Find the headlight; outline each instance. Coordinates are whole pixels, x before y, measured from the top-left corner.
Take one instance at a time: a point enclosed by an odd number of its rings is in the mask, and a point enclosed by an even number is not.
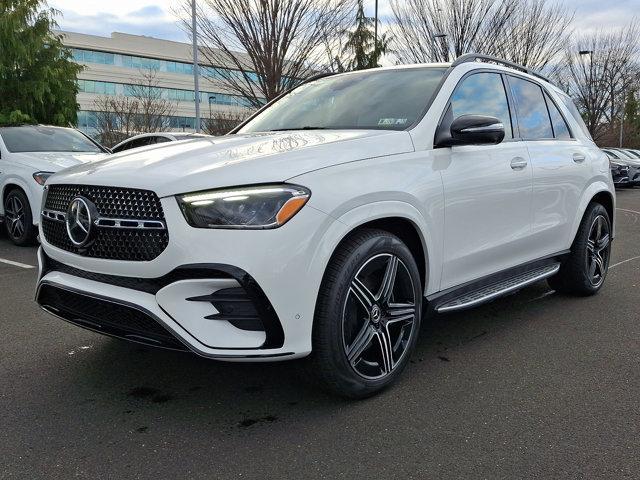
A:
[[[54,172],[37,172],[33,174],[33,176],[34,180],[40,185],[44,185],[46,181]]]
[[[222,190],[215,190],[191,193],[177,196],[178,203],[187,221],[191,226],[201,228],[265,229],[279,227],[292,218],[304,205],[312,193],[306,188],[294,185],[268,185],[266,186],[251,186]]]

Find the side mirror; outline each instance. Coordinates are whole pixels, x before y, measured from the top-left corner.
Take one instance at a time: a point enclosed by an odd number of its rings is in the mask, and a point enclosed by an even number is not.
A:
[[[445,147],[467,145],[489,145],[498,144],[503,141],[505,134],[504,124],[498,119],[494,117],[477,115],[462,115],[454,120],[450,125],[449,132],[441,132],[438,136],[435,147]]]

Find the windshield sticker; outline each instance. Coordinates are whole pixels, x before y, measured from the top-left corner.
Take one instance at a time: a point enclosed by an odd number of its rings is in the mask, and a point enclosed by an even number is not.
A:
[[[380,118],[378,122],[378,126],[399,125],[403,125],[407,123],[407,119],[405,118]]]

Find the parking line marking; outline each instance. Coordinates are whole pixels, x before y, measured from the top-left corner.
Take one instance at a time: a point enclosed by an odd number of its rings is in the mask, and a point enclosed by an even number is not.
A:
[[[634,260],[640,259],[640,256],[636,256],[622,261],[610,266],[609,268],[611,269],[616,267],[618,266]]]
[[[633,213],[639,215],[640,215],[640,212],[633,210],[626,209],[622,208],[616,208],[616,210],[620,210],[626,212]]]
[[[0,263],[4,263],[10,265],[26,269],[32,269],[36,268],[35,266],[18,262],[6,259],[0,258]]]

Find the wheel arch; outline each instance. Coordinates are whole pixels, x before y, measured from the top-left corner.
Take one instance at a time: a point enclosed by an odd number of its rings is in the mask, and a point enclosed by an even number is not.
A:
[[[354,234],[363,229],[372,228],[383,230],[399,237],[407,246],[416,260],[420,274],[424,294],[438,288],[440,270],[435,267],[439,264],[437,247],[438,243],[437,235],[431,235],[436,231],[432,219],[426,218],[414,205],[401,201],[383,201],[360,206],[348,211],[338,218],[336,223],[341,225],[340,231],[327,236],[331,237],[329,250],[323,270],[323,275],[330,260],[343,243]]]
[[[576,215],[572,231],[571,242],[574,241],[581,223],[588,207],[592,203],[596,202],[602,204],[607,211],[609,215],[612,226],[612,238],[615,238],[615,197],[608,185],[603,182],[594,182],[585,191],[582,197],[578,211],[580,215]]]

